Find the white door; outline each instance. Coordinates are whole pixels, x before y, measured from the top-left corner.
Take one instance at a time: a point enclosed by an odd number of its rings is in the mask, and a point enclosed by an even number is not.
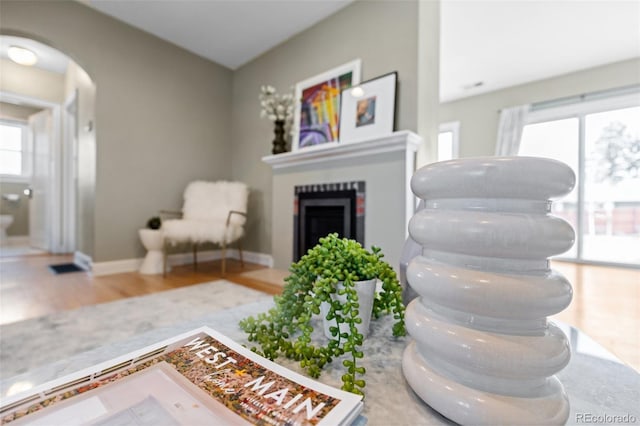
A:
[[[62,180],[61,197],[62,195],[62,209],[61,250],[66,253],[73,252],[76,247],[77,223],[76,219],[77,211],[77,192],[78,188],[77,177],[78,151],[78,133],[77,124],[78,102],[78,93],[76,89],[67,99],[63,111],[63,132],[62,155],[62,167],[59,168]]]
[[[29,144],[33,154],[32,173],[30,186],[29,224],[30,246],[49,251],[51,244],[51,208],[52,196],[51,192],[52,184],[52,140],[51,136],[52,126],[52,115],[50,110],[44,110],[29,117],[30,134],[31,139]]]

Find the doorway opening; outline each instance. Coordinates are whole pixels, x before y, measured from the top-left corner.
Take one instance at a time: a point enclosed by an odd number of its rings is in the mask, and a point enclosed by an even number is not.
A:
[[[5,257],[47,252],[56,254],[71,253],[81,254],[92,249],[83,244],[82,235],[86,233],[80,218],[84,213],[81,205],[83,184],[80,171],[85,170],[85,181],[94,182],[95,178],[86,176],[95,173],[95,148],[81,146],[83,129],[79,128],[83,120],[92,123],[95,98],[95,86],[86,72],[65,54],[37,41],[21,37],[0,35],[0,59],[5,77],[0,86],[0,131],[14,137],[1,139],[0,146],[3,155],[0,161],[0,212],[4,227],[0,237],[0,256]],[[32,67],[12,62],[8,56],[9,47],[21,46],[35,53],[38,60]],[[89,155],[82,156],[83,147]],[[91,140],[95,146],[95,137],[92,133]],[[89,186],[89,191],[94,191],[95,186]]]

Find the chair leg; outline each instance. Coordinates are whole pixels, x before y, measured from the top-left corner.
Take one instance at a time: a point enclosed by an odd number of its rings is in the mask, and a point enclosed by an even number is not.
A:
[[[240,260],[241,268],[244,268],[244,265],[242,247],[241,240],[238,240],[239,259]]]
[[[194,270],[197,270],[197,243],[194,242],[193,245],[193,260]]]
[[[222,275],[223,277],[226,273],[226,241],[223,240],[222,245],[222,262],[221,267],[222,271]]]

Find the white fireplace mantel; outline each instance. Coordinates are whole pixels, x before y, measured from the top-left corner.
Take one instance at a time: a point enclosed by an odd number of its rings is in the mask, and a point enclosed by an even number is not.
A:
[[[398,131],[388,135],[345,143],[332,142],[306,148],[291,152],[262,157],[262,161],[268,164],[274,169],[280,169],[297,166],[336,160],[397,151],[404,151],[412,154],[416,152],[422,140],[418,135],[410,131]]]
[[[409,131],[399,131],[384,136],[346,143],[328,143],[287,153],[263,157],[262,161],[272,167],[272,254],[276,268],[287,269],[293,260],[294,220],[294,196],[297,186],[341,182],[363,181],[366,187],[365,201],[364,242],[367,247],[374,245],[382,248],[386,259],[394,267],[398,267],[402,248],[407,235],[408,222],[415,210],[415,198],[411,192],[410,181],[415,169],[415,157],[422,140],[417,134]]]

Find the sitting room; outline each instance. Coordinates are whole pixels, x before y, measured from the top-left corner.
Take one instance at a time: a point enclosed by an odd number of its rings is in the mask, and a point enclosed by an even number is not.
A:
[[[391,337],[373,320],[363,361],[367,368],[366,400],[357,424],[437,424],[509,421],[510,409],[453,408],[411,380],[405,347],[429,324],[413,320],[418,304],[441,303],[422,292],[420,283],[429,273],[443,291],[456,285],[470,294],[435,309],[442,318],[487,333],[514,335],[537,320],[543,323],[529,338],[555,321],[573,358],[561,367],[539,367],[564,384],[562,413],[540,418],[543,423],[581,423],[584,413],[612,416],[640,416],[634,402],[640,393],[640,1],[555,2],[414,0],[258,1],[0,0],[0,214],[0,396],[5,400],[50,381],[204,325],[250,347],[241,320],[268,310],[290,285],[298,285],[295,265],[326,236],[335,232],[368,248],[379,247],[397,282],[407,308],[407,336]],[[511,292],[490,290],[495,270],[514,278],[525,314],[538,296],[527,279],[542,273],[561,276],[567,304],[541,315],[512,318],[512,327],[496,331],[502,297]],[[501,238],[473,246],[481,228],[464,225],[467,212],[484,225],[500,214],[502,226],[529,209],[544,220],[556,220],[568,228],[509,228]],[[453,354],[442,369],[459,384],[524,400],[533,398],[496,373],[488,383],[455,370]],[[340,388],[343,366],[335,361],[317,381]],[[530,156],[566,164],[562,178],[545,162],[529,169]],[[517,171],[478,171],[502,167],[505,160],[524,165]],[[593,391],[588,380],[610,374],[611,379]],[[473,311],[496,293],[492,312]],[[287,359],[282,365],[306,375],[297,363]],[[537,250],[537,239],[555,247]],[[457,310],[467,296],[470,311]],[[12,50],[28,58],[22,63],[15,59]],[[445,175],[443,195],[435,196]],[[522,243],[510,253],[498,250]],[[386,293],[378,276],[378,295]],[[488,284],[473,294],[473,285]]]

